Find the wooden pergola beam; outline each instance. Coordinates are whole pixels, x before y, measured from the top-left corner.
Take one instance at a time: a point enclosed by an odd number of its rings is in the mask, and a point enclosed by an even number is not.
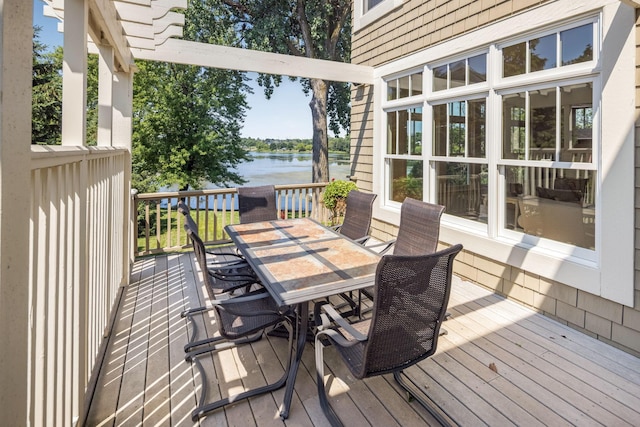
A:
[[[132,53],[135,59],[194,65],[206,67],[228,69],[307,78],[318,78],[326,80],[369,84],[373,84],[373,67],[332,61],[307,58],[231,47],[200,43],[176,39],[168,39],[164,44],[157,46],[155,50],[132,49]]]

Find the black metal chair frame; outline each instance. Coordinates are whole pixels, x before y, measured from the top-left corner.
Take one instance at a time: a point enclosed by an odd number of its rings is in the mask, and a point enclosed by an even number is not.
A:
[[[281,310],[266,291],[262,289],[226,299],[216,299],[215,275],[209,273],[201,239],[199,243],[194,242],[194,250],[198,264],[202,271],[203,279],[209,299],[208,306],[182,311],[181,316],[190,320],[192,327],[192,333],[185,348],[185,360],[195,363],[202,379],[202,388],[198,406],[192,412],[192,420],[195,421],[209,413],[230,403],[279,389],[286,384],[293,351],[293,324],[294,314],[292,310]],[[206,404],[208,390],[205,370],[197,356],[219,351],[261,339],[264,333],[283,325],[288,333],[289,358],[282,377],[273,383],[253,389]],[[220,335],[196,341],[197,333],[197,322],[193,319],[194,315],[213,310]],[[192,241],[200,238],[190,229],[185,227]]]
[[[272,185],[263,185],[265,186],[245,187],[240,187],[237,189],[238,197],[238,205],[240,220],[241,224],[263,221],[277,220],[278,218],[275,187]]]
[[[441,409],[405,374],[404,370],[433,355],[436,350],[440,327],[444,319],[451,289],[453,259],[462,250],[462,245],[455,245],[442,251],[426,255],[384,255],[377,267],[375,289],[376,294],[372,317],[366,320],[350,324],[330,305],[320,302],[314,309],[318,331],[315,338],[316,354],[316,369],[318,393],[322,409],[332,426],[343,425],[328,401],[324,383],[324,371],[323,352],[325,344],[333,344],[353,375],[359,379],[390,373],[402,388],[419,402],[443,425],[451,425],[451,417]]]

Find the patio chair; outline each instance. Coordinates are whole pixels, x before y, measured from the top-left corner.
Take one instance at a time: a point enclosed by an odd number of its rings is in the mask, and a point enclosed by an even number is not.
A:
[[[207,391],[206,371],[199,360],[198,356],[234,347],[240,344],[251,342],[261,339],[266,330],[273,329],[282,325],[288,332],[289,355],[292,355],[293,336],[292,311],[280,309],[266,290],[262,289],[226,299],[217,299],[215,276],[208,274],[206,262],[201,245],[193,243],[197,247],[196,258],[202,273],[204,283],[209,299],[210,307],[203,307],[184,311],[181,317],[187,317],[192,323],[192,333],[189,344],[185,346],[186,360],[195,363],[202,379],[202,390],[197,408],[192,411],[192,420],[195,421],[209,413],[230,403],[275,390],[285,385],[289,369],[290,357],[281,378],[273,383],[237,394],[211,403],[206,403]],[[197,331],[197,322],[193,321],[193,315],[209,310],[213,310],[219,335],[198,341],[194,341]],[[189,236],[197,242],[200,238],[188,229]]]
[[[435,354],[440,327],[445,315],[450,293],[454,257],[462,250],[462,245],[456,245],[436,253],[416,256],[394,255],[384,255],[376,268],[375,297],[372,318],[351,324],[346,321],[330,304],[318,303],[314,309],[318,331],[315,339],[317,384],[319,397],[322,409],[332,426],[341,426],[342,422],[330,406],[325,390],[323,352],[325,344],[332,344],[355,378],[361,379],[383,374],[392,373],[399,385],[417,400],[443,425],[448,425],[447,415],[427,396],[422,393],[419,388],[403,371],[409,367]]]
[[[379,253],[384,254],[393,248],[393,254],[398,255],[415,255],[432,253],[436,251],[439,239],[440,221],[445,208],[444,206],[429,203],[410,198],[406,198],[403,202],[401,208],[400,221],[397,238],[376,246],[381,246],[384,248]]]
[[[332,228],[341,234],[364,245],[369,238],[369,230],[371,223],[373,204],[377,194],[369,193],[353,190],[348,193],[346,200],[346,210],[343,223]]]
[[[372,248],[381,247],[380,254],[385,254],[393,249],[393,255],[421,255],[430,254],[436,252],[439,239],[440,220],[445,208],[444,206],[429,203],[406,197],[401,206],[400,223],[396,239],[391,240],[382,244],[369,246]],[[362,290],[362,294],[373,300],[373,288],[367,288]]]
[[[332,227],[331,228],[343,235],[363,245],[368,241],[370,237],[369,232],[372,216],[373,203],[377,196],[376,194],[362,192],[353,190],[348,193],[346,200],[346,210],[343,223]],[[350,307],[351,313],[361,315],[361,290],[358,293],[358,302],[354,300],[352,293],[346,294],[340,294],[340,297],[345,300]]]
[[[238,205],[241,224],[263,221],[278,220],[275,187],[272,185],[264,185],[266,186],[246,187],[240,187],[237,189],[238,195]]]

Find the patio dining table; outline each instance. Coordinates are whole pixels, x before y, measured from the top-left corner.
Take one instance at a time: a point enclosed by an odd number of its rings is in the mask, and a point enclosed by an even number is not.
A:
[[[309,218],[299,218],[286,220],[268,221],[226,226],[225,230],[256,273],[264,286],[278,305],[284,309],[295,305],[299,326],[296,331],[295,357],[290,365],[283,402],[280,407],[280,417],[285,420],[288,416],[297,373],[306,342],[309,319],[309,301],[356,290],[373,285],[376,270],[380,255]]]

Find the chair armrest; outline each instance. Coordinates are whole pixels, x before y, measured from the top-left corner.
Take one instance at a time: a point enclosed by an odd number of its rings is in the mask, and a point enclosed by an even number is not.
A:
[[[355,242],[360,244],[363,245],[370,239],[370,235],[367,235],[357,239],[354,239]]]
[[[396,241],[396,239],[394,239],[386,242],[380,243],[375,244],[367,246],[367,248],[372,249],[379,253],[381,255],[385,254],[387,252],[392,248]],[[383,249],[379,250],[376,249],[380,247]]]
[[[326,227],[334,231],[339,232],[339,231],[342,226],[342,224],[339,224],[337,225]]]
[[[368,339],[368,335],[363,334],[351,326],[334,307],[329,304],[321,301],[314,306],[314,316],[316,316],[316,325],[320,333],[321,332],[329,332],[328,329],[332,322],[335,323],[346,331],[358,341],[365,341]],[[334,334],[328,334],[333,338]]]

